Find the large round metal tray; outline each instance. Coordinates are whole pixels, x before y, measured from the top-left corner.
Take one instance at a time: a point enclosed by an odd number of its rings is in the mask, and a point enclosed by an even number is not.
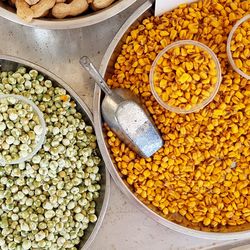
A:
[[[0,55],[0,70],[8,71],[12,71],[16,69],[20,66],[24,66],[28,69],[35,69],[44,75],[48,79],[52,81],[54,85],[62,87],[67,91],[77,104],[77,110],[82,113],[84,119],[86,123],[93,126],[93,122],[92,115],[90,111],[86,105],[74,91],[61,79],[52,73],[45,69],[37,65],[25,60],[15,57],[3,55]],[[89,224],[89,226],[86,230],[84,236],[81,241],[79,246],[79,250],[85,250],[89,248],[95,237],[102,223],[104,216],[106,212],[109,199],[110,191],[110,177],[108,172],[103,161],[102,160],[100,168],[101,180],[100,186],[101,185],[100,195],[96,202],[96,215],[98,216],[98,220],[93,224]],[[103,156],[99,155],[101,158]]]
[[[129,199],[132,202],[140,209],[150,217],[161,224],[169,228],[182,233],[192,236],[209,239],[220,240],[241,239],[250,237],[250,231],[246,228],[240,228],[235,232],[206,232],[198,229],[194,229],[180,225],[172,221],[166,219],[158,213],[159,212],[152,207],[147,206],[143,200],[138,196],[136,196],[131,188],[122,177],[112,160],[112,158],[105,140],[105,134],[103,128],[103,121],[101,115],[100,105],[103,98],[103,94],[98,86],[97,88],[96,86],[94,94],[94,122],[98,141],[107,167],[112,177],[120,189]],[[154,10],[151,1],[148,0],[140,7],[133,14],[124,24],[119,31],[111,43],[104,56],[101,64],[100,71],[106,80],[111,77],[114,70],[114,64],[121,49],[123,43],[125,42],[127,34],[143,19],[154,14]]]
[[[16,14],[16,10],[0,0],[0,16],[5,18],[16,23],[21,24],[26,26],[43,28],[48,29],[70,29],[88,26],[101,22],[121,12],[133,4],[137,0],[118,0],[110,6],[102,10],[88,14],[83,14],[79,16],[70,18],[60,19],[50,18],[46,18],[34,19],[32,22],[28,23],[19,18]]]

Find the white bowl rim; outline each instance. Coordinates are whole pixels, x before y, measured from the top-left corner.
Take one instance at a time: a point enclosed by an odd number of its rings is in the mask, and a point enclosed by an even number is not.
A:
[[[92,13],[85,16],[84,15],[76,17],[61,19],[35,19],[28,23],[24,21],[15,14],[17,13],[12,12],[4,7],[0,6],[0,16],[6,19],[19,24],[30,27],[34,27],[53,30],[72,29],[89,26],[103,21],[112,17],[121,12],[133,4],[137,0],[120,0],[115,2],[110,6],[95,13]]]

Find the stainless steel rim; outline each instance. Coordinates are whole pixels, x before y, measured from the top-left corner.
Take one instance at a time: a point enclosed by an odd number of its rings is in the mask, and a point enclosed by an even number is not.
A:
[[[186,227],[170,221],[157,214],[138,199],[125,184],[115,167],[110,156],[109,151],[106,145],[102,128],[103,128],[100,105],[101,103],[101,89],[97,86],[95,87],[94,96],[93,107],[94,121],[96,132],[102,154],[107,167],[112,177],[119,188],[129,199],[136,207],[153,219],[157,222],[171,229],[184,234],[191,236],[206,239],[221,240],[244,239],[250,237],[250,230],[238,232],[227,233],[207,232],[197,230]],[[117,45],[130,26],[141,16],[152,8],[152,4],[150,0],[149,0],[142,5],[142,6],[138,8],[130,18],[126,21],[117,34],[111,43],[106,52],[103,58],[100,68],[100,72],[104,78],[110,60],[113,53]]]
[[[42,67],[29,61],[16,57],[5,55],[0,55],[0,61],[1,59],[5,60],[18,63],[25,66],[35,69],[40,72],[52,79],[64,88],[65,88],[81,107],[85,112],[92,124],[94,126],[92,114],[88,107],[75,92],[74,90],[61,79],[54,74]],[[93,230],[89,236],[87,240],[81,250],[85,250],[89,248],[93,242],[100,228],[107,210],[110,194],[110,177],[109,173],[106,168],[105,172],[106,176],[105,189],[105,195],[104,195],[102,207],[96,223]]]
[[[0,7],[0,16],[4,17],[4,18],[19,24],[26,26],[33,27],[37,27],[45,29],[71,29],[83,27],[92,25],[103,21],[110,18],[115,15],[121,12],[133,4],[137,0],[121,0],[117,2],[106,8],[95,13],[84,16],[74,17],[66,19],[59,20],[55,19],[35,19],[30,23],[25,22],[21,19],[14,13],[8,10],[1,6]]]

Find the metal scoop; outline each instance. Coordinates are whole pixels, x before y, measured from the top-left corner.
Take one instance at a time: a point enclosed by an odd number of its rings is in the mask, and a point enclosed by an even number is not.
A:
[[[125,143],[132,149],[139,154],[144,157],[150,157],[158,150],[163,146],[163,142],[161,137],[158,131],[152,122],[149,116],[148,112],[141,107],[139,99],[135,95],[129,91],[124,89],[117,89],[111,90],[106,83],[98,71],[92,63],[88,57],[85,56],[80,59],[80,63],[88,72],[96,82],[100,88],[104,91],[106,95],[102,103],[102,114],[105,121],[124,143]]]

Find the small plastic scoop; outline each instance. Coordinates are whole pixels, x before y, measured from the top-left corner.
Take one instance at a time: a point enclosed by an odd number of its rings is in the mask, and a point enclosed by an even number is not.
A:
[[[111,90],[106,83],[98,71],[92,63],[88,57],[85,56],[80,59],[80,63],[88,72],[93,78],[101,89],[105,92],[106,95],[102,103],[102,114],[105,121],[110,127],[118,136],[122,141],[126,143],[129,147],[139,154],[144,157],[150,157],[158,150],[163,146],[163,142],[161,137],[157,129],[154,125],[147,111],[142,108],[139,100],[134,94],[127,90],[123,89],[117,89]]]

